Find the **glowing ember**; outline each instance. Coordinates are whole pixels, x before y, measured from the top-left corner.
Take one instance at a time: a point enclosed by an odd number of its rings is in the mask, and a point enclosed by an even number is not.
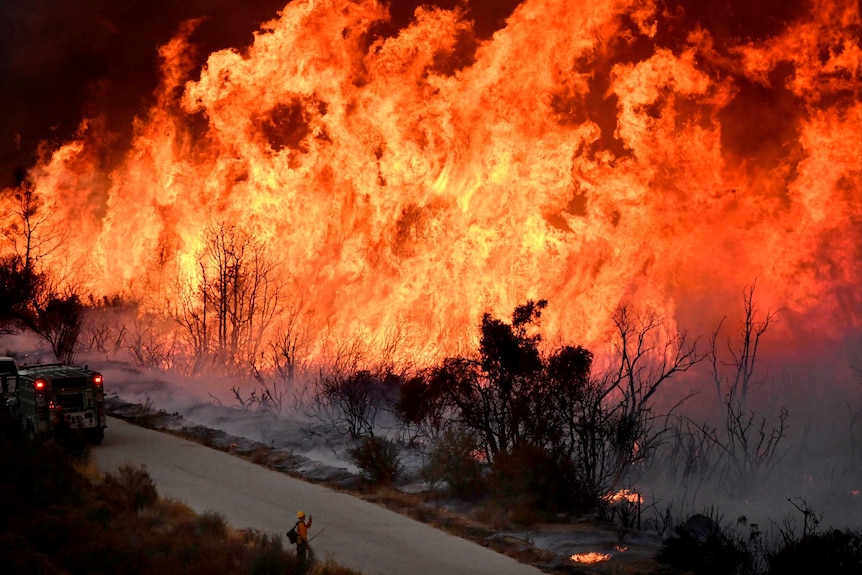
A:
[[[624,501],[636,504],[641,504],[643,501],[643,496],[636,492],[627,489],[623,489],[615,493],[606,495],[605,500],[610,503],[618,503]]]
[[[606,561],[611,558],[610,554],[595,552],[589,552],[570,555],[570,559],[575,562],[582,563],[596,563]]]
[[[551,301],[542,323],[549,341],[557,334],[586,345],[603,341],[609,311],[623,300],[654,309],[693,330],[707,330],[738,304],[741,289],[756,278],[763,308],[782,308],[797,318],[776,327],[821,340],[862,326],[860,223],[862,212],[859,5],[855,0],[811,0],[762,37],[707,28],[653,0],[524,0],[493,36],[478,39],[465,9],[418,8],[409,24],[387,37],[375,32],[389,19],[385,2],[374,0],[293,0],[257,33],[249,49],[214,52],[200,71],[189,67],[193,21],[160,49],[163,71],[154,106],[136,120],[131,148],[116,165],[105,166],[106,150],[114,140],[97,118],[83,118],[77,138],[46,152],[28,176],[47,206],[55,206],[45,226],[66,231],[62,249],[39,255],[40,261],[86,293],[128,295],[156,312],[174,308],[200,288],[199,257],[215,224],[236,225],[271,251],[273,273],[292,305],[283,305],[272,325],[301,316],[312,356],[326,353],[326,342],[363,341],[369,348],[393,350],[414,361],[462,346],[485,311],[504,317],[528,298]]]

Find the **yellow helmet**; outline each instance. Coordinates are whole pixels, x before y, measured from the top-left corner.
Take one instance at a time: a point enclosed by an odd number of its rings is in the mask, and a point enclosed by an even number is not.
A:
[[[304,512],[303,511],[299,511],[297,514],[297,518],[299,519],[303,519],[305,516]]]

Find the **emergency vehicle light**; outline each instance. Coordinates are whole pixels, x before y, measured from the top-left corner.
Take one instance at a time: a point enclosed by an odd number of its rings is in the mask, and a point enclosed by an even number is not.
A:
[[[93,383],[97,386],[101,386],[103,381],[102,377],[100,374],[96,374],[93,378]]]
[[[34,382],[34,387],[37,391],[41,391],[45,389],[46,383],[47,382],[43,379],[36,379]]]

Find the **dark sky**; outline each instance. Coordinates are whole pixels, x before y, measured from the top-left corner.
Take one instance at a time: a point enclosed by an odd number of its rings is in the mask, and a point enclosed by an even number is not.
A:
[[[175,34],[181,22],[190,18],[205,17],[191,40],[199,47],[198,58],[201,65],[209,52],[228,47],[242,48],[251,43],[253,33],[262,23],[275,17],[286,0],[182,0],[110,1],[106,0],[4,0],[0,4],[0,188],[13,184],[15,171],[35,164],[37,146],[44,141],[53,146],[70,138],[83,118],[101,113],[110,132],[115,135],[115,153],[119,158],[130,135],[132,117],[145,111],[158,81],[157,48]],[[698,0],[661,0],[665,12],[674,16],[661,29],[657,42],[673,47],[697,22],[718,37],[741,38],[770,35],[799,13],[806,0],[721,0],[709,3]],[[486,38],[505,24],[505,20],[522,0],[395,0],[391,8],[392,22],[375,30],[377,34],[392,34],[409,22],[417,5],[430,4],[446,8],[466,5],[478,39]]]

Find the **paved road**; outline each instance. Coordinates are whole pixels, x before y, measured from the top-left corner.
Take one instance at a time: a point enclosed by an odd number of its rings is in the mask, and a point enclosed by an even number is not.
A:
[[[445,574],[486,575],[539,575],[540,571],[485,548],[356,498],[292,478],[207,447],[169,435],[137,427],[111,417],[104,443],[93,450],[94,459],[102,471],[113,471],[125,463],[136,465],[143,464],[156,484],[160,495],[184,502],[198,512],[213,511],[221,514],[236,528],[252,527],[268,533],[284,533],[294,522],[295,512],[300,509],[313,516],[312,536],[324,527],[324,532],[311,544],[320,559],[331,555],[339,563],[368,575],[440,575]]]

